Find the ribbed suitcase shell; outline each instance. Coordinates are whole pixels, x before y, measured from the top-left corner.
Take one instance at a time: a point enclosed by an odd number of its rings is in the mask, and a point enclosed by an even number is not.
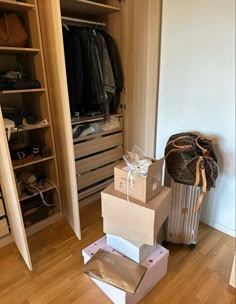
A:
[[[167,227],[167,239],[166,241],[174,243],[179,243],[183,244],[196,245],[197,241],[197,236],[200,218],[201,207],[198,211],[199,212],[195,212],[195,206],[201,191],[199,187],[190,186],[178,183],[177,183],[172,180],[171,183],[172,193],[172,197],[171,210],[168,218]]]

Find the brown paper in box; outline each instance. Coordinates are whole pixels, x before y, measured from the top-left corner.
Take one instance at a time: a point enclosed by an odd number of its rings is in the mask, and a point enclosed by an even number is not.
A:
[[[114,286],[131,294],[134,294],[140,283],[147,269],[147,268],[140,264],[134,262],[125,257],[117,255],[102,249],[99,249],[96,253],[83,267],[83,271],[91,277],[99,280]]]
[[[139,176],[131,172],[132,177],[129,181],[128,171],[125,170],[126,166],[125,162],[118,164],[114,169],[114,186],[115,190],[119,191],[125,194],[129,197],[135,198],[142,202],[146,203],[156,196],[162,189],[162,170],[163,166],[164,158],[158,160],[152,159],[152,164],[148,168],[148,172],[146,178],[142,176]]]

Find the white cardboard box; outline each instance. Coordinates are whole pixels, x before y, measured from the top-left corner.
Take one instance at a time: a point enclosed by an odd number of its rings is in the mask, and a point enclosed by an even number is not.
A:
[[[136,175],[132,173],[132,177],[130,181],[128,177],[128,171],[124,169],[127,167],[125,162],[118,164],[114,169],[114,188],[119,191],[131,197],[133,197],[143,202],[148,202],[159,193],[162,189],[162,171],[164,158],[160,159],[161,160],[152,159],[152,164],[148,168],[148,172],[146,177]]]
[[[141,264],[148,268],[137,290],[134,295],[129,294],[124,291],[117,288],[104,282],[92,278],[93,282],[116,304],[135,304],[139,302],[147,293],[149,291],[166,275],[168,262],[169,251],[163,247],[159,245],[157,245],[156,249],[152,251],[152,252]],[[84,264],[101,248],[108,251],[120,255],[122,254],[112,248],[106,244],[106,238],[104,237],[92,244],[86,248],[82,250],[83,258],[84,256]]]
[[[156,244],[152,246],[137,242],[125,239],[115,235],[107,234],[106,237],[107,241],[107,245],[115,249],[129,258],[138,263],[140,263],[150,255],[152,251],[156,248]]]
[[[113,184],[112,184],[101,192],[102,204],[103,230],[106,233],[118,236],[127,239],[152,246],[156,244],[157,235],[162,225],[166,219],[170,211],[171,195],[171,189],[167,187],[163,187],[162,191],[149,202],[145,204],[133,198],[131,198],[128,202],[125,194],[115,190]]]

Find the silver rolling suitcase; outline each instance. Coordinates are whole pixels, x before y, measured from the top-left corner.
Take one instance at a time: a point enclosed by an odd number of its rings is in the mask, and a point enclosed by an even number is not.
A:
[[[197,241],[197,237],[200,218],[201,206],[197,212],[195,212],[195,206],[201,191],[199,187],[190,186],[178,183],[171,181],[172,195],[172,199],[171,210],[167,222],[167,227],[166,242],[185,244],[189,244],[191,248],[195,248]]]

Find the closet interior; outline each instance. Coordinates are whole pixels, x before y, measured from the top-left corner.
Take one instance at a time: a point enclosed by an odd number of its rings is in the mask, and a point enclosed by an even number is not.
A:
[[[57,117],[53,117],[56,135],[56,139],[61,139],[62,132],[72,132],[73,139],[71,145],[67,145],[66,152],[60,140],[56,141],[64,150],[65,155],[60,156],[66,158],[73,158],[74,164],[70,164],[71,168],[68,174],[73,181],[73,185],[76,186],[78,198],[74,200],[73,204],[79,204],[80,207],[91,202],[100,197],[100,191],[113,181],[113,167],[122,159],[123,149],[123,127],[124,121],[122,111],[120,107],[121,101],[125,94],[122,61],[119,42],[116,35],[110,30],[121,11],[122,6],[120,1],[113,1],[112,5],[105,1],[92,1],[57,1],[53,4],[54,12],[53,16],[46,8],[46,2],[39,4],[46,64],[50,86],[49,93],[51,99],[57,100],[57,104],[53,102],[53,106],[58,113]],[[59,61],[65,63],[63,81],[67,81],[59,92],[56,88],[55,77],[62,83],[55,68]],[[54,55],[54,42],[60,41],[60,47]],[[66,189],[64,193],[74,192],[71,186],[62,184]],[[59,165],[60,176],[65,175],[66,168]],[[58,100],[64,100],[63,108],[67,110],[62,113]],[[116,32],[119,28],[121,23],[116,23]],[[68,215],[69,219],[73,217],[69,210]],[[51,34],[47,30],[50,23]],[[63,120],[64,130],[61,124]],[[62,120],[58,121],[59,116]]]
[[[113,169],[122,157],[122,127],[123,123],[121,115],[117,115],[120,103],[120,95],[124,90],[124,85],[123,74],[119,51],[115,41],[106,31],[106,23],[101,21],[96,21],[89,19],[82,19],[81,13],[78,7],[77,15],[81,18],[75,18],[66,16],[62,16],[63,37],[69,99],[75,158],[77,183],[80,206],[91,201],[100,196],[100,192],[107,184],[111,183],[113,176]],[[94,7],[95,3],[90,6]]]
[[[112,36],[108,34],[106,27],[106,21],[100,17],[101,12],[97,12],[98,16],[94,16],[96,7],[105,8],[107,15],[119,9],[118,8],[94,2],[84,1],[78,1],[73,7],[68,3],[62,1],[61,4],[64,49],[71,119],[74,147],[75,161],[79,202],[80,206],[92,201],[100,196],[100,191],[112,181],[114,172],[113,171],[115,165],[119,162],[122,157],[123,149],[123,140],[122,136],[123,122],[123,116],[119,114],[120,96],[124,91],[124,80],[120,54],[116,43]],[[87,5],[86,11],[85,4]]]

